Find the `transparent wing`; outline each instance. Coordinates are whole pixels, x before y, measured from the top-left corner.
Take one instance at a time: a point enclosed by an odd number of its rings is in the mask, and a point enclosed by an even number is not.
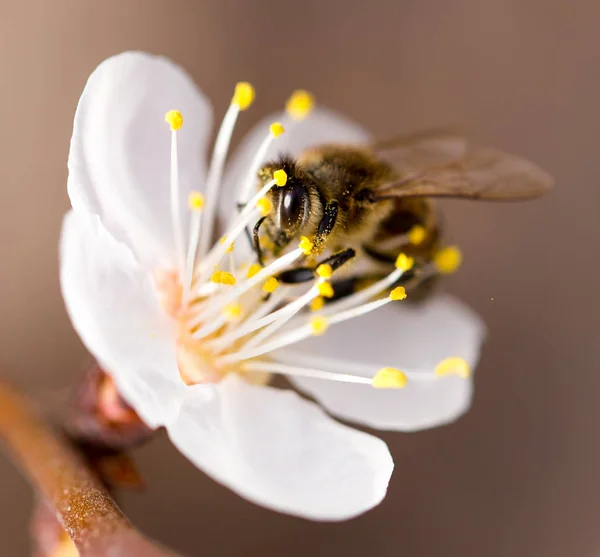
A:
[[[368,146],[376,155],[396,169],[400,176],[406,176],[431,167],[448,163],[466,156],[469,147],[468,140],[463,134],[451,129],[433,129],[401,136],[387,140],[377,141]]]
[[[375,192],[375,199],[415,197],[450,197],[489,200],[517,200],[537,197],[545,193],[552,187],[553,181],[550,175],[535,164],[521,157],[491,149],[478,149],[472,151],[464,157],[456,161],[433,168],[396,181],[381,185]]]

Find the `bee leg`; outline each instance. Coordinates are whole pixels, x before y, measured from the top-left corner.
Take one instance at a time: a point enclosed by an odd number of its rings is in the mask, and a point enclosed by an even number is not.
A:
[[[258,220],[255,225],[253,231],[253,245],[260,265],[264,267],[263,253],[260,244],[259,231],[261,226],[267,217],[264,216]]]
[[[323,249],[326,240],[333,230],[337,220],[339,205],[337,201],[329,201],[324,208],[324,213],[317,230],[314,240],[314,250],[317,254]]]
[[[327,264],[331,266],[333,271],[337,270],[339,268],[347,262],[354,258],[356,254],[355,250],[352,248],[348,248],[338,252],[324,260],[320,262],[317,266],[324,264]]]
[[[350,247],[331,256],[317,264],[316,267],[298,267],[284,271],[277,276],[277,279],[284,284],[298,284],[312,281],[315,277],[315,272],[318,267],[323,264],[327,264],[331,266],[332,270],[335,271],[355,256],[355,250]]]

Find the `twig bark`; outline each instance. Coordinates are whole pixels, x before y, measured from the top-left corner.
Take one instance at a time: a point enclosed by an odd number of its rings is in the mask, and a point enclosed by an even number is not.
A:
[[[39,419],[23,396],[0,382],[0,435],[17,462],[46,501],[56,513],[58,519],[72,539],[82,557],[166,557],[174,554],[161,549],[137,532],[101,484],[85,465],[83,459],[64,441]]]

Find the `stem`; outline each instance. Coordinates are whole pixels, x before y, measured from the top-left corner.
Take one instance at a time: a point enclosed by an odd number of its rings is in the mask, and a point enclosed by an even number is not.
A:
[[[147,557],[163,557],[174,554],[161,550],[136,531],[98,480],[89,470],[77,453],[38,418],[27,401],[10,387],[0,383],[0,436],[16,461],[56,514],[58,519],[73,541],[82,557],[123,557],[135,555]]]

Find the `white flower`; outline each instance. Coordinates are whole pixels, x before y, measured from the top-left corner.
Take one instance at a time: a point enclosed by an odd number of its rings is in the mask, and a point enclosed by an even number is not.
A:
[[[69,159],[68,190],[73,209],[65,217],[61,242],[61,284],[71,320],[87,347],[112,376],[121,393],[150,427],[165,426],[173,443],[201,469],[247,499],[279,511],[319,520],[343,520],[376,506],[384,497],[394,464],[385,443],[375,437],[336,422],[317,406],[295,393],[266,386],[270,373],[282,373],[337,417],[382,429],[409,431],[450,422],[467,409],[473,387],[466,368],[475,366],[484,329],[478,318],[455,299],[439,295],[420,307],[391,307],[390,297],[371,302],[402,274],[401,268],[372,288],[328,306],[314,315],[301,310],[326,289],[327,277],[303,287],[280,286],[265,303],[263,289],[272,290],[278,285],[271,277],[301,257],[304,248],[294,248],[262,270],[241,271],[243,263],[253,263],[242,236],[229,253],[233,240],[259,216],[255,197],[240,214],[234,207],[237,199],[253,189],[256,166],[282,149],[294,155],[310,144],[335,141],[361,142],[369,137],[355,125],[325,110],[317,110],[300,122],[310,107],[310,97],[296,97],[296,121],[287,113],[265,120],[244,142],[223,178],[224,162],[235,119],[252,99],[252,88],[240,85],[219,133],[208,175],[206,158],[212,119],[211,106],[183,70],[164,58],[138,53],[125,53],[103,62],[90,77],[77,109]],[[216,215],[226,239],[208,250],[215,226],[212,216]],[[288,131],[279,138],[268,127],[280,119]],[[171,113],[172,132],[164,122],[166,111],[179,110],[185,120],[180,130],[179,113]],[[379,390],[372,385],[401,388]]]

